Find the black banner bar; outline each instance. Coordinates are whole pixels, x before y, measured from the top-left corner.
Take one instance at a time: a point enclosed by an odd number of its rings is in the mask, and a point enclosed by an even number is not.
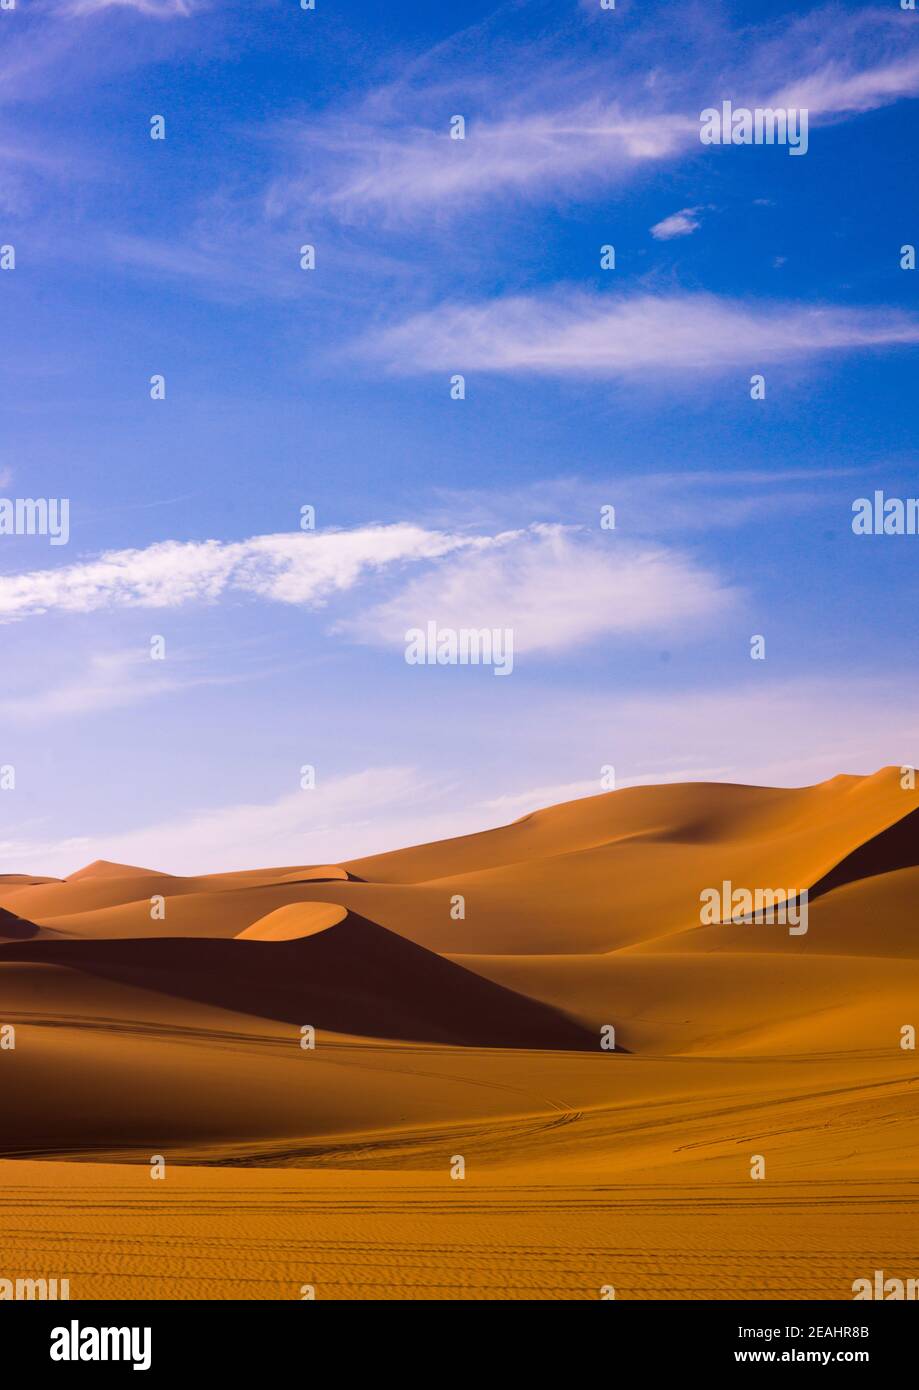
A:
[[[827,1372],[852,1367],[870,1373],[910,1364],[919,1327],[915,1307],[873,1302],[619,1302],[589,1311],[581,1305],[573,1326],[557,1304],[540,1307],[538,1334],[523,1331],[533,1310],[522,1303],[501,1303],[498,1326],[495,1306],[437,1302],[423,1306],[306,1300],[286,1302],[122,1302],[20,1303],[8,1309],[1,1323],[5,1358],[13,1355],[21,1371],[50,1371],[56,1381],[90,1370],[94,1375],[133,1371],[157,1377],[199,1371],[230,1375],[236,1384],[244,1374],[270,1379],[276,1368],[299,1362],[316,1367],[316,1354],[333,1355],[335,1345],[349,1374],[364,1356],[377,1375],[395,1358],[418,1365],[431,1332],[436,1332],[443,1367],[453,1379],[466,1363],[480,1375],[483,1326],[512,1333],[522,1358],[554,1359],[565,1345],[583,1369],[581,1348],[566,1340],[545,1351],[570,1329],[591,1339],[583,1348],[593,1359],[599,1350],[593,1338],[599,1332],[611,1375],[623,1364],[640,1365],[648,1371],[700,1372],[803,1365]],[[317,1343],[317,1334],[345,1339]],[[394,1333],[403,1341],[397,1354]]]

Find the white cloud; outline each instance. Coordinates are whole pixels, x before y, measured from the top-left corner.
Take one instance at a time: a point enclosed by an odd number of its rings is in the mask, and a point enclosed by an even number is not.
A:
[[[789,84],[776,93],[771,104],[777,107],[807,109],[812,119],[864,113],[890,104],[904,97],[912,97],[919,93],[919,54],[914,54],[882,66],[860,71],[836,61]]]
[[[887,347],[919,343],[919,317],[897,310],[733,301],[706,294],[614,296],[561,290],[543,295],[517,296],[471,304],[443,304],[365,339],[356,349],[400,371],[483,371],[618,376],[657,368],[675,371],[705,371],[813,356],[832,351],[869,347]]]
[[[509,533],[486,551],[449,558],[410,581],[398,594],[339,626],[345,632],[364,641],[401,645],[406,631],[435,620],[441,627],[512,629],[516,653],[563,651],[607,634],[631,634],[679,630],[683,624],[700,622],[727,610],[735,595],[711,573],[685,556],[662,547],[638,546],[619,541],[610,531],[599,540],[576,528],[536,524],[523,532]]]
[[[310,130],[310,149],[322,148],[330,160],[324,185],[309,181],[275,184],[268,198],[273,210],[306,195],[346,218],[368,209],[398,220],[433,204],[441,211],[459,204],[476,202],[496,193],[533,194],[559,187],[593,187],[620,178],[635,165],[663,160],[698,139],[698,119],[685,115],[654,114],[638,115],[613,106],[588,103],[546,112],[512,114],[469,121],[465,140],[451,140],[446,124],[439,130],[412,128],[389,132],[356,119]]]
[[[164,541],[145,548],[113,551],[65,566],[0,577],[0,624],[51,610],[85,613],[113,607],[172,608],[192,601],[214,602],[230,589],[284,603],[320,607],[333,593],[349,589],[372,573],[413,561],[429,560],[462,548],[489,545],[492,539],[448,535],[405,523],[337,531],[267,535],[233,543]]]
[[[655,239],[666,240],[691,234],[697,230],[701,224],[696,215],[702,211],[702,207],[689,207],[670,215],[651,227],[651,234]]]
[[[49,611],[86,613],[114,608],[175,608],[185,604],[216,602],[230,592],[315,609],[372,577],[385,577],[391,586],[388,596],[364,613],[340,621],[335,630],[361,642],[402,644],[406,629],[433,619],[448,627],[513,627],[517,652],[563,650],[604,633],[632,634],[667,629],[723,611],[733,596],[713,574],[685,556],[663,547],[629,545],[606,531],[601,541],[583,528],[541,524],[489,535],[456,535],[402,523],[337,532],[262,536],[236,543],[166,541],[144,549],[112,552],[62,568],[0,577],[0,621],[12,621]],[[85,680],[65,684],[56,695],[35,702],[34,714],[54,712],[47,700],[60,709],[84,709],[141,697],[148,685],[129,669],[110,670],[103,662]],[[14,699],[7,712],[27,718],[28,701]]]
[[[798,17],[771,41],[761,44],[755,62],[761,91],[769,90],[772,105],[808,108],[812,119],[832,120],[877,109],[919,94],[919,46],[912,20],[894,7],[865,7],[847,11],[834,7],[818,8]]]
[[[485,24],[455,35],[414,61],[401,79],[370,92],[348,112],[310,119],[308,130],[290,121],[277,133],[289,166],[273,180],[265,204],[272,215],[309,204],[350,220],[365,216],[398,222],[424,214],[435,219],[508,195],[529,198],[602,191],[627,179],[643,166],[700,155],[699,113],[726,98],[748,106],[805,106],[813,124],[856,116],[919,93],[919,51],[901,16],[873,8],[853,15],[828,7],[782,23],[728,30],[718,18],[695,14],[672,64],[649,66],[647,45],[654,42],[655,18],[617,40],[616,50],[599,61],[594,53],[573,52],[567,31],[563,58],[548,33],[540,43],[498,42]],[[465,140],[451,140],[447,126],[452,113],[466,113]],[[490,63],[482,70],[482,45],[490,45]],[[439,124],[431,123],[431,110],[443,113]]]
[[[723,82],[719,97],[733,97],[735,105],[807,108],[811,122],[830,122],[885,107],[901,99],[919,94],[919,45],[915,28],[896,5],[846,8],[828,4],[792,18],[787,24],[748,30],[751,47],[749,62],[737,66],[729,81]]]

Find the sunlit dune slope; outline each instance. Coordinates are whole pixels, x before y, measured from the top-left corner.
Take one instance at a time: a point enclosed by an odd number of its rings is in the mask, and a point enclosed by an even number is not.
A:
[[[305,938],[337,924],[347,917],[347,909],[339,905],[319,903],[294,903],[274,910],[239,933],[237,940],[274,941],[287,941]]]

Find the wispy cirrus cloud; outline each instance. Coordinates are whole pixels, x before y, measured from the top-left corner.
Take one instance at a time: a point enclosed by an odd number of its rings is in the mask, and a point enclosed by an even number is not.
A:
[[[618,472],[606,478],[590,479],[570,474],[505,488],[437,489],[425,516],[427,525],[448,526],[450,518],[461,515],[477,529],[494,533],[523,521],[593,528],[602,519],[602,508],[613,506],[620,533],[640,540],[656,540],[693,535],[708,536],[714,531],[754,523],[765,524],[781,514],[785,518],[818,508],[831,513],[840,507],[848,517],[854,477],[864,480],[867,473],[880,473],[882,464],[870,469],[824,465],[820,467],[762,469],[738,467],[727,470],[685,470],[634,474]]]
[[[897,7],[872,6],[851,10],[828,4],[796,17],[790,24],[772,33],[766,30],[750,68],[764,105],[807,108],[813,121],[832,121],[884,107],[919,94],[919,34],[910,22],[911,16]]]
[[[605,531],[601,539],[581,528],[537,524],[520,533],[507,533],[496,545],[469,555],[449,557],[408,582],[398,593],[356,618],[339,624],[345,633],[363,641],[401,646],[408,628],[423,627],[429,620],[454,628],[513,629],[515,650],[525,653],[563,652],[605,635],[677,632],[689,623],[701,623],[730,609],[737,594],[698,562],[668,547],[622,543]]]
[[[65,15],[80,17],[88,16],[114,9],[127,9],[150,18],[161,19],[187,18],[203,6],[197,0],[65,0],[64,4],[58,7]]]
[[[41,218],[50,206],[59,217],[62,198],[79,185],[98,181],[111,174],[112,154],[96,136],[85,140],[63,120],[55,121],[48,107],[48,91],[54,91],[56,102],[75,91],[96,91],[120,72],[156,62],[181,43],[180,28],[159,21],[186,20],[209,5],[208,0],[51,0],[40,6],[21,3],[15,17],[4,27],[0,63],[0,107],[6,112],[0,142],[0,211],[12,216],[37,219],[30,232],[33,254],[42,247]],[[124,42],[125,25],[110,22],[117,13],[155,22],[142,25],[147,38],[143,44]],[[74,232],[87,220],[82,199],[68,206],[67,215]],[[42,128],[44,120],[50,121],[50,133]]]
[[[144,657],[134,653],[107,652],[92,657],[83,671],[44,689],[5,694],[0,700],[0,718],[9,723],[27,723],[72,716],[118,707],[174,691],[180,687],[181,681]]]
[[[919,91],[919,52],[879,66],[860,71],[852,64],[848,65],[835,60],[779,89],[772,101],[773,106],[803,108],[808,110],[812,119],[835,118],[867,112],[889,105],[902,98],[916,96]]]
[[[451,139],[446,124],[439,130],[418,127],[389,132],[364,128],[359,119],[309,131],[314,151],[318,144],[329,161],[324,178],[274,182],[267,198],[273,212],[304,199],[348,219],[371,211],[398,220],[435,205],[439,214],[499,194],[533,196],[564,186],[569,192],[603,186],[641,163],[661,161],[689,143],[698,130],[698,120],[683,114],[637,114],[622,107],[593,101],[542,111],[471,120],[465,140]]]
[[[919,343],[919,317],[898,310],[815,306],[730,300],[707,294],[613,296],[558,290],[546,294],[500,298],[473,304],[445,303],[365,338],[355,350],[400,372],[473,370],[564,375],[620,376],[657,367],[677,372],[723,369],[734,365],[809,357],[856,348],[893,347]]]
[[[453,534],[402,524],[310,535],[274,535],[229,544],[163,542],[141,550],[112,552],[67,566],[0,578],[0,621],[12,621],[47,612],[85,613],[115,608],[172,609],[191,603],[212,603],[231,594],[316,609],[372,577],[388,581],[387,596],[336,622],[333,632],[360,643],[399,646],[407,629],[432,621],[455,627],[514,628],[517,651],[560,652],[605,634],[631,635],[672,630],[723,612],[735,601],[735,592],[702,564],[667,546],[624,542],[604,531],[601,538],[586,527],[537,524],[489,535]],[[106,681],[93,680],[69,692],[74,701],[105,699]],[[118,691],[130,675],[119,671]]]
[[[462,547],[490,544],[491,539],[450,535],[405,523],[319,533],[286,533],[254,537],[244,541],[160,542],[144,548],[109,551],[73,564],[0,577],[0,623],[51,611],[85,613],[111,608],[174,608],[190,602],[213,602],[231,590],[285,603],[320,607],[333,593],[347,590],[370,574],[413,561],[430,560]]]
[[[704,108],[725,99],[749,106],[807,107],[812,123],[841,121],[919,94],[919,36],[907,27],[909,16],[874,8],[855,13],[830,5],[787,21],[715,33],[703,27],[698,44],[680,53],[678,64],[650,63],[645,45],[653,38],[654,23],[622,37],[602,60],[586,51],[581,62],[561,57],[548,38],[527,50],[505,45],[486,73],[471,69],[462,32],[418,60],[404,80],[367,92],[360,101],[328,118],[284,121],[274,133],[288,166],[272,180],[264,204],[273,216],[305,204],[348,220],[371,216],[402,222],[422,214],[439,218],[504,197],[529,198],[597,192],[632,177],[641,167],[699,155],[699,114]],[[451,139],[447,123],[454,112],[465,116],[465,139]],[[515,77],[525,65],[530,79],[523,94]],[[725,49],[734,55],[727,70],[715,55]],[[430,123],[431,108],[443,113],[440,125]]]
[[[56,678],[44,671],[42,686],[24,686],[0,696],[0,720],[13,724],[31,724],[51,722],[122,708],[183,691],[236,684],[249,677],[215,673],[199,668],[194,659],[172,653],[168,669],[160,662],[151,660],[148,651],[124,650],[108,650],[92,654],[80,669]]]

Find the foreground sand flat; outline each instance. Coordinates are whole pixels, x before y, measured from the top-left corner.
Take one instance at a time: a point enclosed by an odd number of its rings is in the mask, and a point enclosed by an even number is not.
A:
[[[0,1023],[16,1027],[16,1049],[0,1052],[4,1120],[0,1153],[0,1277],[69,1278],[72,1298],[297,1298],[307,1283],[319,1298],[594,1298],[610,1283],[620,1298],[851,1298],[853,1280],[880,1270],[904,1278],[919,1274],[919,1066],[902,1030],[919,1024],[919,951],[914,919],[919,875],[919,798],[890,770],[792,791],[702,784],[634,789],[547,809],[501,830],[339,866],[295,866],[195,879],[100,863],[64,881],[0,880]],[[699,924],[699,891],[729,878],[735,883],[810,890],[809,931],[794,938],[779,924]],[[620,1051],[601,1049],[601,1029],[612,1024]],[[166,1158],[165,1180],[150,1179],[151,1156]],[[464,895],[466,919],[450,919],[454,894]],[[304,1024],[316,1028],[315,1049],[300,1047]],[[765,1179],[750,1178],[755,1155],[765,1160]],[[454,1156],[465,1159],[465,1178],[450,1177]],[[154,894],[165,901],[164,917],[150,915]]]
[[[598,1299],[602,1285],[614,1284],[617,1299],[852,1299],[852,1278],[915,1266],[919,1196],[915,1183],[770,1182],[762,1192],[751,1184],[539,1183],[525,1172],[455,1184],[429,1173],[270,1169],[182,1168],[162,1184],[152,1184],[145,1171],[118,1165],[11,1162],[3,1163],[2,1212],[4,1261],[13,1276],[21,1270],[67,1271],[73,1299],[301,1299],[303,1285],[313,1284],[316,1299]]]

